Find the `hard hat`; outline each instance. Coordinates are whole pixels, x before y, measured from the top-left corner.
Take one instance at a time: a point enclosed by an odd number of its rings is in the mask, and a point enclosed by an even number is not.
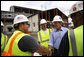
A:
[[[43,24],[48,22],[44,19],[41,19],[40,24]]]
[[[78,1],[78,2],[74,4],[71,8],[69,12],[71,16],[72,12],[73,13],[83,10],[83,1]]]
[[[57,22],[55,21],[59,22],[57,21],[62,22],[63,22],[62,18],[58,15],[56,15],[53,19],[52,23],[53,22]]]
[[[28,22],[29,21],[27,17],[23,15],[17,15],[14,19],[14,24],[15,24],[23,22]]]
[[[3,22],[1,20],[1,26],[4,26]]]

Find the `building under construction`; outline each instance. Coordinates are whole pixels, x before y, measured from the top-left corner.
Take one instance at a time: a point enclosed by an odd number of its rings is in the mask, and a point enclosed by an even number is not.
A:
[[[15,16],[19,14],[23,14],[28,17],[31,23],[30,22],[31,27],[29,28],[33,28],[28,31],[38,32],[40,29],[40,20],[42,19],[46,19],[48,21],[52,21],[55,15],[60,15],[65,23],[69,22],[68,21],[68,17],[58,9],[57,8],[51,9],[44,11],[34,9],[28,8],[17,6],[11,6],[10,9],[10,11],[1,11],[2,16],[1,19],[6,26],[8,25],[12,25],[13,24],[13,20]],[[68,27],[68,24],[64,25],[67,27]],[[33,31],[34,28],[35,31]],[[35,20],[36,20],[36,21],[35,22]]]

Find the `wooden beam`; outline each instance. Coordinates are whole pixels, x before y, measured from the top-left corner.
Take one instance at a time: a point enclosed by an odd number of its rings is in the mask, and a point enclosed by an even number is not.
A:
[[[41,11],[41,14],[43,20],[43,11]]]
[[[41,20],[40,16],[40,12],[38,15],[38,26],[40,32],[40,18]]]
[[[50,20],[50,11],[48,11],[48,12],[49,22]]]
[[[56,15],[58,15],[58,10],[56,8]]]
[[[30,10],[29,8],[29,12],[30,14]]]
[[[56,15],[55,8],[54,10],[54,17]]]
[[[47,11],[44,11],[46,12],[45,16],[47,21]]]

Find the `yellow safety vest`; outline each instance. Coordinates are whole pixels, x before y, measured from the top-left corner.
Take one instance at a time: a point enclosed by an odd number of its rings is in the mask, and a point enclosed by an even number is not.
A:
[[[24,36],[29,35],[27,34],[26,34],[18,30],[16,30],[9,40],[8,43],[5,48],[3,52],[2,56],[33,56],[33,53],[26,51],[28,52],[24,52],[19,49],[18,44],[19,40]]]
[[[48,46],[50,35],[50,31],[51,30],[47,29],[46,36],[45,35],[41,29],[37,34],[38,34],[38,39],[41,45],[46,46],[44,47],[48,48]]]
[[[1,55],[8,41],[7,36],[8,35],[4,35],[5,34],[1,33]]]
[[[73,39],[71,41],[70,35],[68,30],[68,37],[69,37],[69,56],[83,56],[83,25],[81,25],[81,26],[75,29],[74,29],[74,37],[75,39],[73,40]],[[74,43],[75,42],[75,44]],[[75,40],[75,41],[74,40]],[[75,48],[74,48],[75,47]]]

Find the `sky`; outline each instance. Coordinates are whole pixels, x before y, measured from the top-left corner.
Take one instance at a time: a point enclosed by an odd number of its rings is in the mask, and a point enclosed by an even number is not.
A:
[[[68,16],[69,15],[69,11],[71,7],[74,3],[79,2],[77,1],[1,1],[1,10],[8,11],[10,11],[10,6],[15,6],[13,5],[18,6],[19,6],[23,7],[36,9],[39,10],[47,10],[55,8],[57,8],[63,12],[64,14]]]

